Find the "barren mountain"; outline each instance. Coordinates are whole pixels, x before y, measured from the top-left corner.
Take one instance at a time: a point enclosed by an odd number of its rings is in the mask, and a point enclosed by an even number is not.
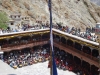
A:
[[[57,23],[62,22],[64,26],[65,25],[72,27],[73,26],[74,26],[84,29],[85,27],[89,27],[96,26],[94,25],[98,22],[100,22],[100,7],[90,2],[90,0],[52,0],[52,7],[53,21],[54,23],[59,22]],[[22,14],[20,15],[26,16],[30,16],[31,20],[33,21],[33,24],[36,20],[40,20],[44,22],[49,21],[49,17],[48,4],[47,0],[0,0],[0,10],[6,11],[5,12],[9,15],[15,13],[15,12],[20,13]]]

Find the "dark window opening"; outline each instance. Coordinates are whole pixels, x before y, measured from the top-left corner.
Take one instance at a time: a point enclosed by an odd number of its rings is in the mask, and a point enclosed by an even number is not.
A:
[[[12,25],[14,25],[13,21],[11,24]]]

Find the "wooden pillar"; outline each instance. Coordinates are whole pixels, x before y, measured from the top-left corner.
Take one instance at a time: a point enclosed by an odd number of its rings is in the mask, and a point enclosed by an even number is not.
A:
[[[30,42],[34,41],[32,39],[32,37],[33,35],[31,33],[30,38]]]
[[[66,38],[66,45],[67,47],[67,42],[68,38]]]
[[[90,65],[90,73],[91,71],[91,63]]]
[[[74,61],[74,55],[72,53],[73,59]]]
[[[72,50],[76,49],[75,48],[75,41],[73,41]]]
[[[41,35],[41,39],[40,39],[42,42],[42,38],[43,34],[39,34]]]
[[[53,34],[54,36],[53,37],[54,39],[52,40],[55,40],[56,36],[57,35]]]
[[[17,37],[19,38],[19,46],[21,44],[21,40],[22,36]]]
[[[75,45],[75,41],[73,41],[73,48]]]
[[[7,42],[6,46],[9,46],[9,38],[5,39],[7,40]]]
[[[43,34],[39,34],[41,35],[40,41],[42,41],[42,38]],[[42,48],[42,45],[41,46]]]
[[[60,37],[59,41],[61,44],[61,38],[63,37],[59,36]]]
[[[83,46],[85,46],[81,44],[82,47],[81,50],[83,53]]]
[[[81,67],[82,65],[82,61],[83,61],[81,57]]]
[[[91,60],[92,58],[92,54],[93,48],[89,48],[91,49]]]
[[[32,42],[34,42],[34,35],[33,33],[31,40],[32,38]]]
[[[99,70],[99,75],[100,75],[100,42],[99,45],[99,69],[98,72]]]

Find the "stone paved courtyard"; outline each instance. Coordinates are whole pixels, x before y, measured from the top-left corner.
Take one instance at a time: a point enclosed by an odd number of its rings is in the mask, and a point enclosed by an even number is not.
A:
[[[5,63],[1,61],[0,62],[0,69],[1,67],[0,71],[0,75],[50,75],[50,69],[48,67],[48,60],[47,62],[34,64],[30,66],[27,66],[22,68],[14,69],[10,67],[10,66]],[[77,75],[72,72],[66,71],[65,71],[57,69],[58,73],[58,75]]]

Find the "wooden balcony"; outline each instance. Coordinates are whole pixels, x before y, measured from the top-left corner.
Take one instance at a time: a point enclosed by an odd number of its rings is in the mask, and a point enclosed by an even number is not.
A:
[[[42,40],[33,42],[23,43],[25,44],[21,44],[17,45],[19,44],[15,45],[10,45],[9,47],[9,45],[6,47],[1,48],[2,51],[9,51],[16,50],[20,50],[24,48],[28,48],[29,47],[30,48],[34,46],[43,45],[48,43],[48,42],[47,38],[46,40]]]
[[[73,55],[74,56],[76,56],[82,60],[83,60],[91,64],[91,65],[95,65],[96,67],[100,67],[98,66],[99,64],[99,60],[96,58],[92,56],[81,51],[77,50],[74,48],[70,46],[64,44],[56,41],[54,39],[54,46],[60,48],[62,50],[64,50],[69,53]],[[28,48],[29,47],[30,48],[34,46],[43,45],[48,43],[49,41],[48,40],[50,39],[47,39],[43,40],[33,41],[35,42],[31,41],[27,42],[29,43],[22,43],[15,45],[8,45],[6,48],[5,46],[0,49],[3,51],[7,51],[16,50],[20,50],[24,48]]]
[[[81,51],[79,51],[74,48],[69,46],[56,41],[54,41],[54,46],[59,48],[60,49],[65,51],[73,55],[74,56],[76,56],[82,60],[86,61],[87,62],[92,65],[96,65],[94,66],[99,67],[99,60],[96,58],[92,56]]]

